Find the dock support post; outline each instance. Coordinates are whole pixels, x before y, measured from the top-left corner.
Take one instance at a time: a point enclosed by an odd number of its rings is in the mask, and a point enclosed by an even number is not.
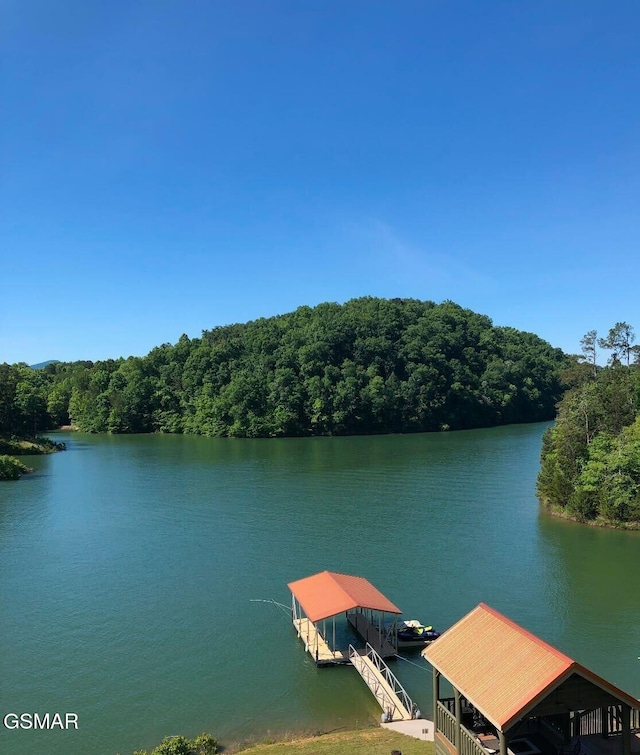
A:
[[[455,702],[455,715],[456,719],[455,742],[456,749],[458,753],[460,753],[461,743],[461,730],[462,722],[461,699],[460,693],[458,689],[454,688]]]
[[[603,738],[607,739],[609,735],[608,724],[608,709],[606,705],[601,708],[601,733]]]
[[[506,739],[504,733],[499,729],[498,734],[500,750],[500,755],[507,755],[507,748]]]
[[[437,730],[438,710],[439,690],[439,686],[440,672],[433,668],[432,689],[433,687],[433,718],[435,727]]]
[[[622,718],[622,749],[623,755],[631,755],[631,734],[630,717],[631,709],[629,705],[625,703],[622,703],[622,712],[621,710]]]

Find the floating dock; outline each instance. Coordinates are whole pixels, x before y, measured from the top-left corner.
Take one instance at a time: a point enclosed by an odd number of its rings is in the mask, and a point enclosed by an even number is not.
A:
[[[348,622],[361,636],[367,642],[383,657],[394,657],[397,653],[397,617],[402,611],[364,578],[326,571],[288,584],[292,594],[292,620],[298,636],[304,641],[306,650],[311,654],[317,664],[348,663],[348,647],[339,648],[336,639],[336,618],[344,614]],[[387,615],[394,616],[391,624],[384,624]]]
[[[383,718],[386,722],[411,720],[419,716],[417,708],[383,659],[397,656],[397,616],[402,612],[369,582],[363,578],[326,571],[288,584],[292,594],[292,621],[297,634],[318,666],[345,664],[352,664],[366,683],[383,710]],[[336,618],[344,614],[346,621],[364,639],[365,647],[359,650],[352,644],[347,647],[339,647],[336,641]],[[393,616],[393,622],[384,622],[387,615]]]

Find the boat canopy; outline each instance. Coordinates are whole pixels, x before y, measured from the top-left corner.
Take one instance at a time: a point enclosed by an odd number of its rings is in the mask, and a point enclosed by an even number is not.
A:
[[[361,577],[326,571],[289,583],[289,588],[311,622],[316,622],[358,608],[393,614],[401,614],[401,610],[388,599],[367,580]]]

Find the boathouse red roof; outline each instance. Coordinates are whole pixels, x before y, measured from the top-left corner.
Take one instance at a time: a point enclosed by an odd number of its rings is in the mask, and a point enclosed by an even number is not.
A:
[[[422,652],[423,656],[470,702],[496,727],[505,731],[572,675],[577,674],[617,699],[637,708],[640,702],[485,604],[481,603]]]
[[[359,607],[387,613],[400,614],[401,610],[388,599],[367,580],[361,577],[326,571],[317,574],[289,583],[288,587],[300,604],[310,621],[315,622]]]

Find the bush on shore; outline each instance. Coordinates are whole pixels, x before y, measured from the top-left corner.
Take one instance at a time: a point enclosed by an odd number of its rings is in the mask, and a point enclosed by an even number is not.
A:
[[[165,737],[161,743],[149,753],[145,750],[134,751],[133,755],[214,755],[217,751],[217,740],[213,738],[210,734],[204,733],[191,740],[179,735],[177,736]]]
[[[4,455],[0,455],[0,480],[17,480],[21,475],[31,471],[28,467],[16,458],[12,456]]]

